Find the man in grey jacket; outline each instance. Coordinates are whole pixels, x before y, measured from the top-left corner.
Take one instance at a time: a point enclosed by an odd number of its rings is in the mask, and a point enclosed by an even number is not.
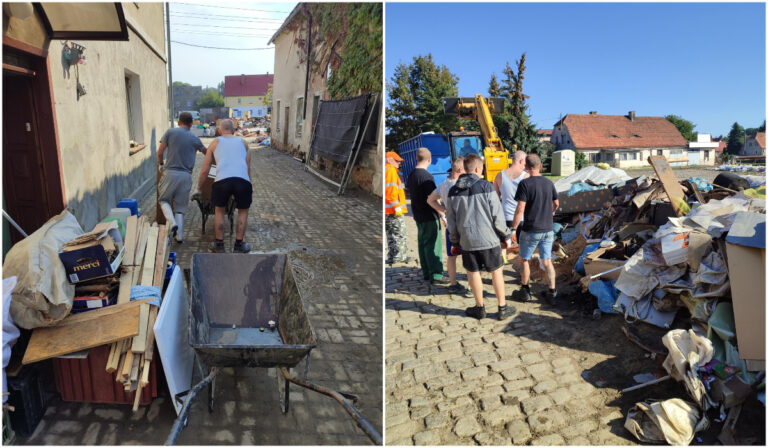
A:
[[[498,311],[497,318],[501,320],[514,314],[517,310],[512,306],[506,305],[502,266],[503,268],[502,246],[506,249],[511,243],[511,233],[506,224],[500,202],[492,184],[483,179],[483,161],[478,155],[468,155],[464,161],[465,174],[461,175],[454,186],[449,190],[446,208],[446,217],[450,240],[454,247],[457,256],[459,251],[457,245],[461,247],[463,266],[467,272],[468,280],[475,298],[476,305],[466,309],[466,315],[480,319],[487,317],[483,301],[483,294],[481,270],[491,273],[493,287],[498,300]]]

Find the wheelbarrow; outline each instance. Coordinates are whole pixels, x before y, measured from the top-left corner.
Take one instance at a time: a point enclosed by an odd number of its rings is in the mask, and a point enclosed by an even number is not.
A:
[[[202,233],[205,234],[206,222],[208,217],[215,214],[215,209],[211,201],[212,187],[215,180],[216,166],[212,164],[209,175],[204,182],[202,186],[200,195],[194,195],[192,198],[197,204],[201,212],[202,218]],[[230,234],[232,234],[234,230],[234,219],[235,201],[233,196],[230,196],[226,208],[226,214],[228,218],[230,227]]]
[[[333,397],[341,405],[375,444],[382,445],[381,435],[354,407],[357,397],[351,394],[337,392],[311,383],[306,380],[309,371],[311,350],[316,346],[316,339],[305,309],[288,256],[282,253],[260,254],[213,254],[197,253],[192,256],[189,321],[189,342],[195,353],[202,380],[189,391],[166,443],[174,446],[184,425],[192,403],[199,392],[208,386],[208,412],[213,412],[215,392],[215,379],[221,367],[252,367],[277,368],[277,386],[281,411],[286,414],[289,410],[290,383]],[[301,362],[305,360],[304,379],[298,379],[289,372]]]

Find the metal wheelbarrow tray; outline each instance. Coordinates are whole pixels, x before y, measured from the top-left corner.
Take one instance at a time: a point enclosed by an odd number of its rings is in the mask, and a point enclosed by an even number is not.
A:
[[[291,269],[290,261],[285,254],[193,254],[191,282],[190,343],[201,361],[209,367],[294,367],[307,356],[317,343]]]
[[[316,339],[293,275],[290,261],[286,254],[214,254],[196,253],[192,257],[189,322],[189,341],[198,359],[206,368],[201,370],[204,379],[190,390],[165,444],[174,445],[185,423],[192,401],[203,388],[209,387],[209,412],[213,410],[215,378],[221,367],[277,367],[277,385],[282,413],[288,412],[290,383],[330,396],[336,400],[375,444],[382,445],[381,434],[353,407],[358,398],[351,394],[334,391],[307,381],[311,351],[316,345]],[[291,376],[290,370],[306,358],[304,380]]]

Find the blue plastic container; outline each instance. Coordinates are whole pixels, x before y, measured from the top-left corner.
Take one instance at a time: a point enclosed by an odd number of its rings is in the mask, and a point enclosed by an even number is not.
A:
[[[416,158],[418,149],[422,147],[429,149],[432,156],[432,163],[426,170],[433,175],[436,185],[438,185],[448,178],[451,166],[450,147],[446,136],[441,134],[427,133],[422,133],[399,144],[398,149],[399,154],[404,160],[401,164],[400,169],[403,181],[407,182],[408,177],[416,165]]]
[[[138,204],[136,199],[130,198],[125,198],[120,200],[117,204],[115,208],[126,208],[130,210],[132,216],[140,216],[138,212]]]
[[[177,254],[174,252],[170,252],[169,255],[169,260],[167,260],[172,262],[171,266],[167,267],[165,277],[165,281],[169,280],[177,263]]]

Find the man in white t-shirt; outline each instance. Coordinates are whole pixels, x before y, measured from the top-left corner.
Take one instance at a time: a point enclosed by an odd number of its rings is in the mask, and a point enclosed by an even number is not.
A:
[[[427,198],[427,202],[431,207],[437,211],[443,224],[446,229],[445,233],[446,241],[446,248],[448,256],[447,267],[449,275],[450,283],[447,290],[452,294],[458,294],[467,297],[472,297],[472,293],[463,285],[456,280],[456,262],[458,255],[452,255],[451,251],[452,245],[450,241],[445,218],[445,206],[450,188],[455,184],[460,175],[464,173],[463,157],[457,157],[452,163],[451,173],[448,179],[442,182]]]

